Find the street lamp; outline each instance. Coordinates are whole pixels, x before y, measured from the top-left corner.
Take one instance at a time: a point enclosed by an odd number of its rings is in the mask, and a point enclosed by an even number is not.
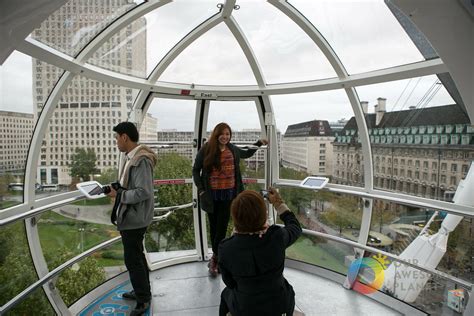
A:
[[[80,227],[81,228],[78,228],[79,233],[80,231],[80,248],[82,254],[84,251],[84,233],[85,229],[84,227]]]

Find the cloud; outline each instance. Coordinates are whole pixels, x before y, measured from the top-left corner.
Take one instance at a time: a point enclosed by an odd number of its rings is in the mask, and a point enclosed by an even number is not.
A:
[[[0,74],[1,80],[0,84],[1,88],[1,95],[0,110],[28,113],[33,113],[32,86],[32,58],[16,51],[9,56],[9,57],[1,67],[0,65]]]

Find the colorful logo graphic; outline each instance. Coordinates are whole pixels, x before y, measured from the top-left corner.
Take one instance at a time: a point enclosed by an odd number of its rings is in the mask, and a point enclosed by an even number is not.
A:
[[[379,255],[368,258],[361,258],[356,260],[350,265],[348,273],[348,278],[351,284],[353,284],[353,289],[358,292],[366,295],[375,292],[380,289],[383,283],[384,279],[384,271],[387,267],[388,262],[386,256]]]

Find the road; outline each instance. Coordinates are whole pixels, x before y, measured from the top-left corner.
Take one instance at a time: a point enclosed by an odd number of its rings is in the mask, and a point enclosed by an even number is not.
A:
[[[54,210],[59,214],[66,217],[91,223],[110,225],[112,225],[110,219],[110,215],[109,215],[112,205],[85,206],[73,205],[65,205],[67,206],[62,206],[58,209]]]

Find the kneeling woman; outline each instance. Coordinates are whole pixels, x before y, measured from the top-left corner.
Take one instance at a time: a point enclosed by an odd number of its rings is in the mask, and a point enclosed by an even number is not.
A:
[[[244,191],[237,196],[231,206],[231,213],[234,224],[234,235],[220,242],[218,261],[223,280],[226,286],[221,295],[221,301],[219,315],[225,315],[229,311],[233,316],[244,315],[292,315],[295,305],[293,288],[283,276],[285,253],[285,249],[295,242],[302,232],[300,225],[294,214],[289,211],[276,190],[270,188],[268,199],[274,206],[284,223],[284,227],[273,225],[269,227],[267,223],[267,209],[262,196],[254,191]]]

